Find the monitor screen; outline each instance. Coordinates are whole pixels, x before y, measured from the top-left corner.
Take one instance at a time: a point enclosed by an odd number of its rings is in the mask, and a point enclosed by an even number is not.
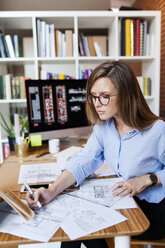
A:
[[[72,79],[74,80],[26,80],[25,84],[26,86],[27,105],[28,113],[29,126],[30,134],[42,134],[42,140],[47,140],[51,138],[58,138],[79,135],[89,134],[90,130],[86,116],[85,110],[86,96],[86,80],[78,80]]]

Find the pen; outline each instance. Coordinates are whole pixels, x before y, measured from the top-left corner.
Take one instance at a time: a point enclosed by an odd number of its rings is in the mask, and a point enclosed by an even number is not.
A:
[[[24,185],[29,192],[33,199],[34,199],[34,194],[28,184],[24,179],[23,181]],[[37,200],[37,205],[40,209],[42,207],[41,203],[38,201]]]

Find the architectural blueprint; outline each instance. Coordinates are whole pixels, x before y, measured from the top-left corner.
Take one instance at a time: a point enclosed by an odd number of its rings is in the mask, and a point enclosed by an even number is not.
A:
[[[18,214],[8,205],[4,202],[3,201],[0,205],[0,232],[4,232],[30,239],[45,242],[47,242],[57,230],[58,229],[61,222],[68,214],[69,213],[67,209],[63,209],[62,207],[58,208],[54,208],[54,203],[53,201],[46,205],[45,205],[40,209],[36,211],[35,212],[35,216],[33,220],[31,221],[26,221]]]
[[[118,197],[113,197],[112,192],[110,192],[111,187],[117,182],[121,181],[123,179],[119,178],[110,178],[106,179],[95,179],[85,180],[80,186],[80,190],[68,193],[69,194],[77,197],[83,199],[88,200],[91,202],[99,204],[107,207],[111,207],[113,205],[119,200],[122,198]]]
[[[21,165],[19,175],[18,184],[23,184],[23,179],[24,179],[29,183],[35,183],[52,181],[56,180],[59,175],[60,175],[62,167],[62,164],[56,163],[48,163],[44,164],[37,164],[25,165]]]

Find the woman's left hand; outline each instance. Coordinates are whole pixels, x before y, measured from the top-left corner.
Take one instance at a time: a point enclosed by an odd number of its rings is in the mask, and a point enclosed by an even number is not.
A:
[[[142,192],[145,188],[151,185],[151,181],[148,174],[146,175],[130,179],[116,183],[111,189],[111,192],[113,192],[113,196],[118,196],[123,197],[127,195],[131,195],[129,196],[132,197],[138,193]]]

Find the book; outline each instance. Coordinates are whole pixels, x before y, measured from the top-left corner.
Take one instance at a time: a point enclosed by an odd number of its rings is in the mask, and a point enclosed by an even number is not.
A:
[[[121,56],[125,56],[125,20],[123,17],[121,20]]]
[[[56,56],[55,51],[55,38],[54,34],[55,30],[54,32],[55,29],[54,24],[51,24],[50,27],[50,57],[55,57]]]
[[[11,87],[12,75],[11,74],[7,74],[4,76],[6,88],[6,99],[9,99],[7,100],[11,99]]]
[[[134,55],[139,56],[140,54],[140,19],[137,19],[136,22],[136,54]]]
[[[19,214],[26,220],[28,221],[33,219],[35,215],[34,211],[32,210],[22,201],[9,189],[8,190],[6,193],[1,191],[0,192],[0,197],[7,203]]]
[[[5,38],[9,52],[11,58],[15,58],[15,54],[13,45],[11,36],[9,35],[5,35]]]
[[[44,34],[46,34],[45,38],[46,36],[46,55],[45,53],[46,57],[50,57],[50,39],[49,30],[49,26],[50,25],[46,24],[46,29],[45,27],[46,33]]]
[[[104,35],[99,35],[97,36],[93,36],[94,44],[96,42],[100,48],[101,54],[101,56],[107,56],[108,52],[106,51],[108,51],[107,47],[107,43],[108,37]]]
[[[0,57],[5,58],[6,56],[5,48],[3,39],[3,35],[0,31]]]
[[[95,47],[96,56],[101,57],[102,56],[101,52],[100,47],[97,42],[94,41],[94,49]]]
[[[126,56],[131,56],[131,19],[126,19],[125,24],[126,26],[125,27],[126,41]]]
[[[34,55],[34,48],[33,41],[33,37],[24,37],[22,38],[23,48],[23,56],[26,57],[32,57],[33,59]]]
[[[142,92],[143,93],[144,93],[143,84],[143,76],[137,76],[137,78],[140,88]]]
[[[37,19],[37,46],[38,56],[40,57],[41,56],[40,45],[40,31],[41,27],[40,29],[41,23],[39,19]]]
[[[5,99],[4,86],[4,79],[3,75],[0,75],[0,99]]]
[[[19,50],[19,40],[18,35],[15,34],[13,37],[13,42],[15,55],[17,58],[20,57]]]
[[[85,52],[82,38],[82,33],[78,32],[79,48],[79,52],[80,56],[85,56]]]
[[[57,28],[55,31],[55,53],[58,58],[60,55],[60,50],[59,45],[60,47],[59,40],[60,32]]]
[[[41,21],[41,42],[42,40],[41,45],[42,45],[41,48],[41,57],[46,57],[46,22],[45,21]]]
[[[132,19],[131,20],[131,26],[130,24],[131,30],[131,38],[130,36],[131,40],[131,56],[134,56],[134,23]]]
[[[96,54],[94,46],[94,41],[93,36],[87,36],[88,40],[89,48],[91,57],[92,56],[96,56]]]
[[[144,24],[142,20],[140,23],[140,56],[143,56],[144,54]]]
[[[66,56],[73,56],[73,31],[71,30],[65,30],[66,42]]]
[[[147,22],[145,19],[143,23],[144,23],[144,42],[143,47],[144,45],[143,51],[143,55],[147,56],[146,55],[146,51],[147,37]]]

